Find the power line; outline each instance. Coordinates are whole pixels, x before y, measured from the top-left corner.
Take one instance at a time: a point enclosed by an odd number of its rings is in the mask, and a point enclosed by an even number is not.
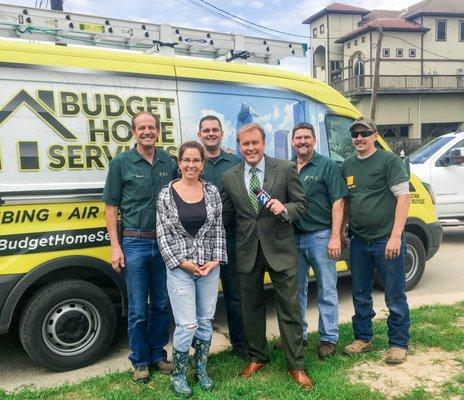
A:
[[[241,21],[236,21],[231,18],[216,11],[209,9],[203,5],[196,2],[192,0],[189,1],[191,2],[184,2],[180,0],[173,0],[176,1],[176,2],[189,7],[199,9],[211,15],[213,15],[229,21],[238,25],[240,25],[246,28],[251,30],[269,36],[274,37],[276,37],[268,32],[267,32],[240,22]]]
[[[251,30],[262,33],[268,36],[275,37],[275,35],[271,34],[269,29],[263,26],[258,25],[254,23],[243,19],[227,12],[219,8],[212,5],[213,9],[211,9],[206,6],[201,4],[194,0],[190,0],[190,3],[194,4],[199,8],[209,13],[220,17],[233,23],[244,27]],[[258,28],[266,29],[264,31]]]
[[[229,12],[210,3],[204,0],[198,0],[200,1],[219,11],[228,15],[234,18],[247,23],[272,32],[278,33],[301,38],[310,39],[311,37],[312,36],[302,35],[296,34],[284,31],[272,29],[254,22],[247,20]]]
[[[220,17],[226,20],[236,24],[244,27],[253,31],[258,32],[271,37],[276,37],[276,36],[266,31],[253,26],[253,24],[249,25],[246,23],[234,20],[234,19],[222,14],[218,11],[212,10],[194,0],[189,0],[190,2],[194,4],[199,8],[213,15],[219,16]]]

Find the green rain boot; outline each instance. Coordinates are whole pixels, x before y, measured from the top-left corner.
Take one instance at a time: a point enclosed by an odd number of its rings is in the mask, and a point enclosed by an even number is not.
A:
[[[186,398],[191,397],[193,393],[192,389],[188,385],[186,377],[186,372],[188,361],[188,352],[180,352],[174,349],[173,350],[173,355],[172,359],[173,363],[173,369],[171,375],[171,382],[174,393],[178,396]]]
[[[208,355],[211,343],[211,340],[207,341],[204,341],[194,337],[193,346],[196,350],[194,358],[196,367],[196,374],[199,382],[202,389],[206,390],[210,390],[214,385],[213,381],[208,375],[206,369],[207,367]]]

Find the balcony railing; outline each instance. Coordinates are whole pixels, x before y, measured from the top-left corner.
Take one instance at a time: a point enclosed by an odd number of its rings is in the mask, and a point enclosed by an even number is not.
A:
[[[464,76],[458,75],[379,75],[379,91],[383,92],[404,91],[464,91]],[[330,85],[340,92],[345,95],[363,94],[372,90],[373,82],[373,75],[356,75],[337,82],[332,82]]]

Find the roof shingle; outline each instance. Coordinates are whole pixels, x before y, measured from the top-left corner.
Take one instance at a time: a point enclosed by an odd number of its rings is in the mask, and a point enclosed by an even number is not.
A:
[[[356,29],[350,32],[336,40],[336,43],[343,43],[346,41],[358,36],[363,33],[375,30],[378,30],[381,26],[384,31],[402,31],[425,32],[429,30],[429,29],[422,26],[413,22],[398,18],[376,18],[376,19],[369,21],[363,25]]]
[[[345,4],[336,2],[329,5],[315,14],[303,21],[303,24],[309,24],[315,20],[328,13],[333,13],[354,14],[358,14],[362,16],[368,14],[370,11],[366,9]]]
[[[407,18],[413,18],[418,16],[422,14],[446,14],[444,15],[463,14],[464,16],[464,0],[424,0],[409,7],[403,10],[400,17]]]
[[[401,11],[395,10],[379,10],[375,9],[377,10],[372,10],[369,14],[365,15],[359,25],[361,25],[365,22],[373,20],[377,18],[400,18]]]

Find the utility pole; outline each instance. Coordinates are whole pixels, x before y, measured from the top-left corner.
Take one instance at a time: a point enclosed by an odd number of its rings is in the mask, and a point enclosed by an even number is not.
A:
[[[376,47],[376,56],[374,68],[373,82],[371,98],[370,116],[373,121],[375,121],[376,110],[377,104],[379,85],[379,77],[381,54],[381,49],[383,33],[383,29],[381,25],[378,30],[378,35]]]

